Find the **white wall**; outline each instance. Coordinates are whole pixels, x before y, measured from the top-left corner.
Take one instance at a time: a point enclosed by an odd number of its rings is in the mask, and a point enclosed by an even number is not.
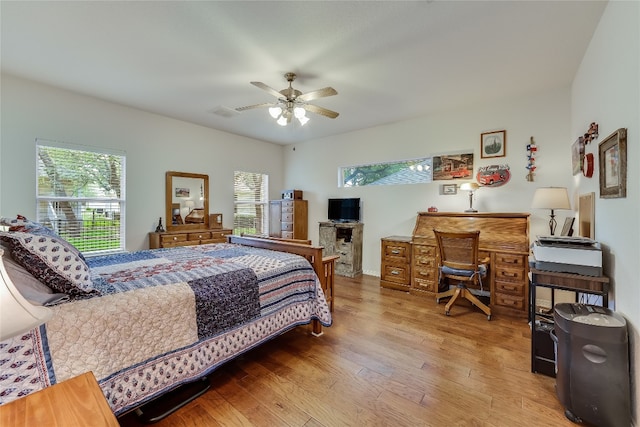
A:
[[[272,198],[278,198],[283,185],[283,147],[152,114],[7,75],[1,75],[2,95],[1,101],[2,123],[0,135],[0,216],[14,216],[19,213],[35,219],[35,138],[41,138],[88,146],[95,146],[126,151],[127,160],[126,249],[131,250],[148,249],[147,233],[154,230],[161,215],[165,225],[165,172],[169,170],[208,174],[210,183],[210,211],[223,213],[223,225],[231,228],[233,224],[233,171],[238,170],[265,173],[270,175],[270,189]]]
[[[630,336],[632,372],[632,394],[634,405],[633,415],[637,425],[640,414],[640,374],[638,370],[640,366],[640,281],[638,271],[640,263],[640,223],[638,209],[640,205],[640,122],[640,2],[609,2],[603,15],[575,78],[572,90],[572,135],[580,135],[592,121],[599,123],[600,136],[598,140],[587,147],[587,152],[592,152],[598,158],[598,143],[619,128],[628,128],[627,155],[627,198],[609,199],[596,198],[596,217],[595,236],[605,247],[605,269],[611,280],[615,299],[611,307],[626,317],[630,327]],[[599,174],[595,172],[593,179],[579,178],[576,184],[578,193],[594,192],[599,195]]]
[[[507,184],[496,188],[484,187],[477,191],[474,207],[482,212],[532,212],[530,235],[548,234],[549,211],[531,211],[530,204],[535,189],[542,186],[572,186],[570,141],[570,87],[552,89],[542,93],[462,110],[452,111],[295,145],[285,149],[286,187],[303,189],[305,198],[309,200],[309,217],[310,239],[318,243],[318,222],[327,220],[327,199],[333,197],[360,197],[362,201],[362,219],[364,227],[363,269],[367,274],[380,275],[380,238],[390,235],[412,235],[417,211],[426,211],[428,207],[435,206],[441,211],[461,212],[468,208],[468,192],[459,192],[454,196],[439,195],[439,184],[459,181],[438,181],[426,184],[337,188],[337,167],[420,157],[460,151],[474,152],[474,167],[506,163],[511,167],[512,178]],[[502,129],[507,131],[506,158],[480,159],[480,136],[482,132]],[[536,178],[534,182],[526,182],[527,146],[532,135],[538,147]],[[573,211],[557,211],[560,222]]]

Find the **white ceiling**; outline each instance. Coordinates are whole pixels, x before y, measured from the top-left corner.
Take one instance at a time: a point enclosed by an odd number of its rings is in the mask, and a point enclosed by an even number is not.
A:
[[[91,1],[2,1],[1,6],[1,71],[158,114],[249,137],[284,144],[328,136],[507,97],[568,85],[572,80],[607,2],[595,1],[388,1],[384,2],[162,1]],[[258,80],[279,91],[288,86],[282,74],[291,70],[299,75],[293,86],[304,93],[331,85],[339,95],[312,102],[341,114],[336,120],[311,114],[308,125],[278,126],[265,109],[249,110],[228,119],[211,112],[221,106],[232,108],[276,100],[273,96],[249,84]]]

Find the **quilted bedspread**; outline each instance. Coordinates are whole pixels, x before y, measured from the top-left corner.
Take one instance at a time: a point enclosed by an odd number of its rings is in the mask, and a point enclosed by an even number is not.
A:
[[[211,244],[145,251],[88,258],[93,283],[102,295],[67,302],[53,307],[54,317],[39,328],[0,343],[0,404],[4,403],[88,371],[94,373],[114,413],[119,415],[180,384],[194,380],[209,373],[228,360],[294,327],[317,319],[325,326],[331,326],[332,319],[320,285],[311,265],[304,258],[286,253],[230,244]]]

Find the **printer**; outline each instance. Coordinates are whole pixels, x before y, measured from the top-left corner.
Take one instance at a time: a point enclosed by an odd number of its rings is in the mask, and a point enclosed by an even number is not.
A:
[[[561,236],[538,236],[532,247],[533,258],[531,263],[533,267],[540,270],[569,273],[591,276],[602,276],[602,252],[600,243],[588,238],[583,237]]]

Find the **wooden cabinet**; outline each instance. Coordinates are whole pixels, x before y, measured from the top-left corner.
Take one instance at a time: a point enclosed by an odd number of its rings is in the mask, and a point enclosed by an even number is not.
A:
[[[214,230],[191,230],[187,232],[155,232],[149,233],[149,248],[152,249],[182,246],[198,245],[212,243],[227,243],[227,236],[234,232],[230,229],[216,229]]]
[[[335,270],[335,274],[343,276],[352,277],[362,274],[362,255],[363,233],[363,223],[344,223],[320,222],[319,235],[320,246],[323,246],[323,257],[334,255],[338,255],[341,257],[336,261]]]
[[[490,257],[488,280],[488,286],[490,290],[490,304],[493,312],[523,317],[528,317],[528,292],[529,214],[523,213],[471,213],[419,212],[412,238],[411,284],[410,293],[433,296],[438,290],[438,253],[433,230],[452,231],[469,231],[480,230],[479,250],[481,255]]]
[[[380,286],[387,288],[409,291],[411,284],[411,237],[407,236],[390,236],[381,239],[381,275]]]
[[[308,239],[308,204],[307,200],[293,199],[278,200],[270,201],[269,208],[270,219],[269,236],[290,239],[299,239],[304,240]]]
[[[69,427],[106,426],[119,427],[119,423],[110,408],[92,372],[88,372],[46,388],[0,406],[0,426],[62,426]]]

